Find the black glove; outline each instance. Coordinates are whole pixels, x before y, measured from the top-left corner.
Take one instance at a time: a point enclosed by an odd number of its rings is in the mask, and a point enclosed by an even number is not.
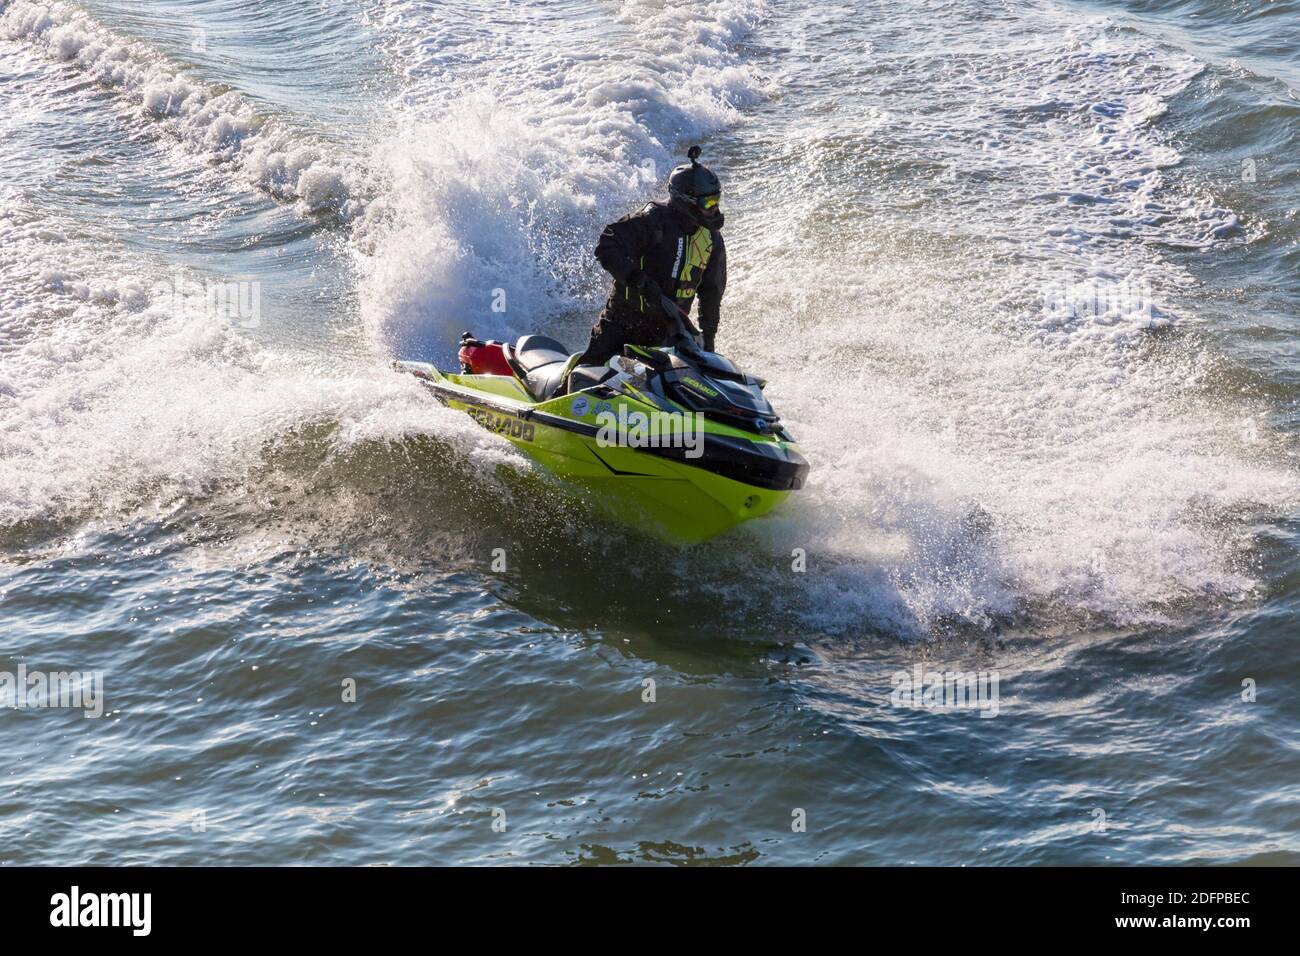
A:
[[[642,270],[636,269],[629,277],[629,282],[636,287],[646,300],[657,303],[663,294],[657,282]]]

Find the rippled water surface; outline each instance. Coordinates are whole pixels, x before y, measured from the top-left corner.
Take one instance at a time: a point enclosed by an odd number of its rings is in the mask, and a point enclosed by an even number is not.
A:
[[[41,863],[1300,863],[1300,472],[1300,6],[1290,0],[842,0],[628,0],[0,2],[0,703],[6,673],[102,672],[101,717],[70,708],[0,708],[7,769],[0,799],[0,862]],[[669,549],[606,521],[505,444],[388,370],[394,356],[450,363],[462,328],[497,337],[540,330],[578,346],[605,290],[589,249],[603,224],[647,201],[693,141],[724,180],[730,277],[718,346],[759,375],[814,466],[809,484],[779,512],[693,550]],[[903,706],[894,689],[915,669],[996,676],[997,712]],[[219,317],[196,290],[219,281],[257,290],[257,307]]]

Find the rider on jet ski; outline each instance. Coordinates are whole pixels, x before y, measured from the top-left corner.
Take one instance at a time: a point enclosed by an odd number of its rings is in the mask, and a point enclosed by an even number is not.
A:
[[[666,295],[687,315],[697,295],[703,348],[712,352],[720,316],[720,303],[726,287],[726,255],[721,230],[724,220],[719,204],[721,185],[716,175],[697,162],[700,148],[693,145],[687,153],[691,163],[675,167],[668,179],[669,202],[654,202],[606,227],[595,249],[595,256],[614,279],[612,292],[590,335],[586,351],[575,365],[602,365],[628,345],[662,346],[676,329],[675,321],[665,314],[661,298]]]

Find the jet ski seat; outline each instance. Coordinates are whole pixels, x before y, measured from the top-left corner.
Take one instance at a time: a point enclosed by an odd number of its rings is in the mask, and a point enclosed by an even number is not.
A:
[[[560,393],[567,373],[569,377],[569,392],[594,386],[615,373],[605,366],[580,366],[570,369],[580,355],[571,355],[562,343],[552,338],[541,335],[527,335],[519,338],[513,346],[504,350],[507,359],[515,369],[531,396],[538,402],[545,401]]]
[[[555,394],[564,380],[571,356],[567,348],[557,340],[543,335],[526,335],[519,338],[512,347],[505,350],[507,360],[518,374],[528,391],[536,401],[544,401]]]
[[[557,340],[545,335],[522,335],[515,343],[509,356],[519,366],[520,370],[526,374],[554,362],[568,360],[571,353],[564,345]]]

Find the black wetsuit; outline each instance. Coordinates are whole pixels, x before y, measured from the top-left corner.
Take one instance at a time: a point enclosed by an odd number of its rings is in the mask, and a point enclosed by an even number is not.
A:
[[[654,280],[663,292],[689,313],[691,301],[699,297],[698,319],[706,348],[712,350],[720,316],[720,303],[726,287],[726,254],[721,232],[722,214],[706,228],[708,236],[700,234],[701,224],[692,217],[667,204],[651,203],[641,210],[606,226],[595,249],[595,256],[614,279],[613,291],[592,330],[588,346],[578,365],[599,365],[621,352],[625,343],[659,346],[675,331],[675,324],[665,315],[660,303],[647,301],[636,285],[641,271]],[[690,268],[692,243],[697,250],[708,247],[708,258],[703,267]]]

